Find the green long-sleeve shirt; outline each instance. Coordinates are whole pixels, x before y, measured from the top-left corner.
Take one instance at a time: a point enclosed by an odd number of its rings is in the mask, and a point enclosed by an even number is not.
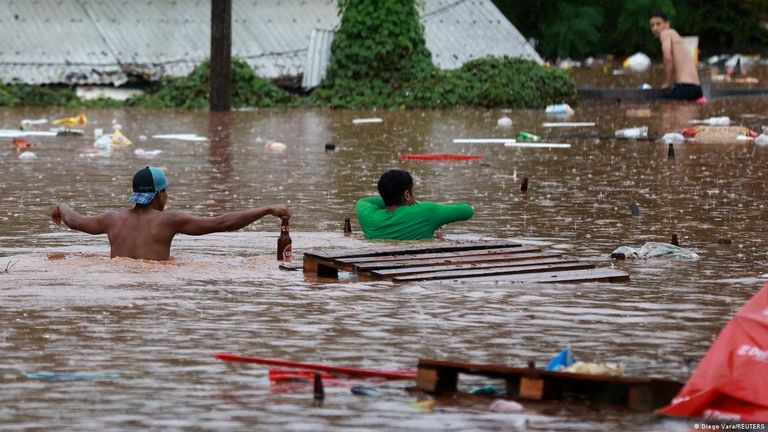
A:
[[[374,196],[359,199],[355,206],[358,221],[366,239],[374,239],[415,240],[433,238],[435,230],[445,224],[458,221],[466,220],[472,217],[474,212],[472,207],[465,203],[445,204],[430,202],[421,202],[397,207],[394,211],[388,211],[382,198],[378,196]]]

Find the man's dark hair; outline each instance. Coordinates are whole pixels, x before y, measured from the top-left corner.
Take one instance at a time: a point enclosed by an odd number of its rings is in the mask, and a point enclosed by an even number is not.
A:
[[[662,18],[661,19],[664,21],[669,21],[667,14],[663,13],[665,12],[658,11],[654,11],[650,14],[649,19],[656,17]]]
[[[382,175],[379,180],[377,185],[378,191],[387,206],[398,205],[403,202],[403,193],[413,188],[413,180],[411,176],[408,172],[400,170],[389,170]]]

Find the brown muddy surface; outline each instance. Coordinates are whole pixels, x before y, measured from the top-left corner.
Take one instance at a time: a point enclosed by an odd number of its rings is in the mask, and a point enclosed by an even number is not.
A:
[[[679,144],[670,162],[665,143],[611,139],[616,128],[647,125],[652,136],[681,129],[692,119],[729,115],[734,122],[759,130],[766,121],[765,98],[716,99],[706,106],[674,103],[626,104],[583,102],[568,121],[595,121],[595,128],[544,128],[544,112],[487,110],[376,112],[309,110],[259,110],[221,114],[119,110],[88,112],[90,121],[84,138],[30,137],[37,160],[22,162],[8,137],[0,149],[0,271],[0,301],[0,430],[514,430],[527,422],[527,430],[687,430],[688,423],[614,410],[533,407],[516,414],[490,412],[490,400],[464,404],[439,401],[431,413],[410,405],[418,399],[396,389],[379,396],[354,396],[347,387],[327,387],[324,405],[314,405],[310,386],[271,386],[264,366],[222,363],[211,356],[222,351],[295,360],[379,369],[410,369],[420,357],[521,365],[532,359],[541,365],[568,344],[580,360],[625,363],[628,374],[685,380],[692,372],[685,358],[699,359],[729,317],[763,285],[768,268],[765,248],[768,150],[749,142],[734,144]],[[52,225],[47,214],[56,202],[68,202],[85,214],[125,207],[134,171],[149,163],[164,168],[168,177],[169,208],[205,215],[274,203],[288,203],[294,214],[291,225],[295,253],[329,246],[361,246],[363,239],[342,237],[342,219],[353,216],[355,199],[375,192],[376,178],[388,168],[405,168],[414,174],[418,199],[469,202],[477,210],[473,220],[444,227],[447,239],[494,237],[518,239],[629,271],[630,282],[547,285],[356,282],[350,279],[328,284],[279,270],[274,257],[279,221],[267,218],[239,232],[176,239],[170,264],[109,258],[107,237],[82,234]],[[606,256],[618,246],[668,240],[673,233],[701,258],[697,261],[652,259],[611,263]],[[522,130],[544,136],[547,142],[571,143],[571,149],[519,149],[496,144],[453,144],[453,138],[508,138]],[[93,127],[110,129],[113,118],[135,144],[106,156],[82,155],[93,143]],[[56,109],[1,109],[0,128],[16,129],[21,119],[77,114]],[[455,153],[483,155],[482,161],[457,162],[400,162],[405,153]],[[49,381],[23,375],[40,372],[97,374],[88,379]],[[194,133],[211,139],[197,142],[151,138],[160,133]],[[651,108],[652,118],[627,118],[630,108]],[[163,151],[151,161],[133,155],[137,148]],[[384,123],[352,125],[353,118],[382,117]],[[284,152],[269,151],[264,145],[274,141],[286,144]],[[495,126],[502,115],[514,120],[511,129]],[[641,217],[632,217],[628,204],[638,202]],[[528,195],[519,193],[523,176],[529,178]],[[324,152],[325,143],[335,143],[337,152]]]

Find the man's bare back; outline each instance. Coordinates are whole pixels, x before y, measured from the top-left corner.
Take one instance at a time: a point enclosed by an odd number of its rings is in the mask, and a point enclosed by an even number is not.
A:
[[[138,203],[134,208],[117,212],[106,212],[93,216],[84,216],[75,211],[68,204],[59,204],[51,212],[52,221],[57,224],[63,223],[70,228],[91,234],[107,234],[111,248],[111,257],[125,257],[137,259],[160,260],[170,260],[170,249],[175,234],[202,235],[217,232],[238,230],[267,215],[271,215],[286,220],[290,219],[290,211],[284,206],[275,206],[256,208],[228,213],[213,217],[196,217],[180,211],[168,212],[164,211],[167,200],[164,175],[159,171],[145,172],[151,168],[147,167],[134,176],[134,192],[131,199]],[[137,190],[137,179],[141,173],[147,175],[152,183],[152,173],[162,176],[162,183],[150,184],[146,189]],[[155,184],[161,184],[163,189],[153,190]],[[133,200],[138,197],[138,201]]]
[[[650,18],[650,27],[652,34],[660,40],[663,56],[665,78],[662,87],[666,89],[665,97],[673,99],[694,101],[701,98],[703,94],[693,55],[677,31],[671,28],[667,17],[662,13],[658,12],[652,14]]]
[[[660,40],[665,61],[665,72],[667,68],[667,57],[671,58],[672,63],[671,74],[672,81],[668,81],[670,77],[665,73],[665,88],[677,83],[683,83],[700,85],[700,80],[697,72],[692,53],[687,46],[676,30],[670,28],[661,32],[660,36]]]

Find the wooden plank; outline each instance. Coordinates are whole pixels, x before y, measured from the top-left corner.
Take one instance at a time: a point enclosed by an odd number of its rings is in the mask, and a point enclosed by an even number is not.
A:
[[[304,273],[315,274],[321,277],[338,277],[338,270],[333,262],[328,260],[318,259],[305,255],[303,261],[303,267]]]
[[[476,269],[484,269],[511,266],[521,266],[535,264],[541,264],[564,263],[577,262],[578,260],[574,258],[564,258],[554,253],[533,253],[521,255],[531,255],[533,259],[525,259],[518,261],[505,261],[485,263],[473,263],[465,264],[411,267],[376,270],[369,273],[373,276],[380,277],[385,277],[402,276],[412,274],[439,271],[467,270]]]
[[[495,377],[505,377],[509,378],[520,377],[526,377],[530,379],[547,379],[551,378],[583,381],[590,382],[621,383],[629,386],[650,385],[664,393],[674,396],[684,383],[671,380],[647,377],[639,377],[596,375],[558,371],[550,371],[528,367],[516,367],[494,364],[481,364],[421,358],[418,362],[418,368],[429,368],[437,370],[451,370],[457,373]]]
[[[512,254],[512,253],[496,255],[459,257],[451,258],[452,257],[434,259],[420,260],[401,260],[378,262],[371,262],[353,265],[356,271],[371,271],[381,269],[404,267],[410,267],[432,265],[442,265],[476,263],[506,261],[524,259],[531,259],[530,255],[526,256],[526,253],[537,253],[541,255],[540,249],[533,247],[522,247],[519,253]],[[554,255],[559,257],[559,254]],[[341,262],[337,260],[334,262]]]
[[[620,270],[595,268],[595,269],[572,270],[559,272],[535,273],[511,275],[503,275],[483,277],[460,278],[450,279],[459,282],[505,282],[503,281],[526,283],[546,283],[579,282],[595,281],[604,282],[625,282],[629,280],[629,274]]]
[[[446,279],[468,278],[480,276],[503,275],[514,275],[531,273],[552,272],[558,272],[566,270],[593,269],[595,264],[581,261],[569,263],[541,264],[522,266],[511,266],[487,269],[447,271],[442,271],[394,277],[393,282],[407,282]]]
[[[340,258],[335,260],[350,264],[355,264],[378,261],[382,262],[387,261],[392,261],[408,259],[416,259],[414,260],[465,256],[479,256],[509,253],[518,253],[522,246],[521,244],[514,247],[474,250],[435,253],[413,254],[397,254],[385,256],[377,256],[350,258]]]
[[[420,242],[414,245],[391,247],[368,248],[360,249],[337,249],[322,251],[316,251],[305,252],[305,256],[321,259],[332,259],[399,254],[415,253],[413,254],[459,251],[478,249],[489,249],[507,247],[513,247],[520,244],[507,240],[491,240],[487,241],[453,242]]]

